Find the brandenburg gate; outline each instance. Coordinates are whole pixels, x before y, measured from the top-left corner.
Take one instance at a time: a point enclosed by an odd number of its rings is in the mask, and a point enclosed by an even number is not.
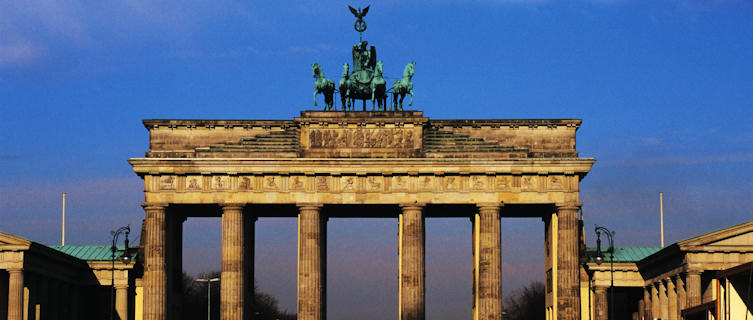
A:
[[[326,254],[327,222],[330,217],[366,218],[371,217],[397,218],[399,253],[399,320],[425,320],[425,219],[435,217],[466,217],[471,220],[473,249],[472,292],[473,305],[469,320],[502,319],[501,239],[502,217],[530,217],[543,219],[545,242],[545,268],[539,271],[546,277],[547,319],[580,320],[579,259],[579,184],[596,160],[578,157],[575,137],[581,121],[573,119],[499,120],[432,120],[419,111],[304,111],[293,120],[144,120],[151,142],[145,157],[128,160],[137,175],[143,178],[145,187],[144,260],[144,318],[149,320],[180,319],[182,223],[187,217],[222,217],[221,319],[253,319],[254,223],[258,217],[298,217],[297,315],[300,320],[321,320],[326,318]]]

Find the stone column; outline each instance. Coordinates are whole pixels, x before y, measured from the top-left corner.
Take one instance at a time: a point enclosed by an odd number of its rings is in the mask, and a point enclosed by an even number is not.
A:
[[[658,288],[660,307],[660,318],[663,319],[668,319],[669,310],[668,307],[668,301],[667,288],[665,284],[664,280],[659,280],[658,284],[659,288]]]
[[[422,206],[415,204],[401,205],[402,211],[399,218],[399,320],[425,320],[425,233],[424,216],[422,210]]]
[[[666,280],[667,284],[668,312],[667,319],[672,320],[678,320],[678,314],[677,310],[678,305],[677,300],[677,294],[675,284],[671,276]]]
[[[171,319],[184,319],[182,314],[184,308],[182,300],[183,296],[183,284],[182,253],[183,223],[186,219],[180,211],[172,210],[166,214],[166,264],[168,288],[166,292],[167,298],[167,312]],[[127,279],[127,271],[123,271],[124,278]]]
[[[322,320],[326,319],[324,304],[325,279],[324,274],[324,267],[327,258],[322,255],[324,251],[322,247],[327,245],[323,241],[323,237],[321,233],[324,229],[321,224],[326,223],[320,212],[321,204],[300,204],[298,222],[298,293],[297,315],[299,320]]]
[[[600,286],[596,286],[594,290],[595,320],[608,320],[608,304],[607,291],[607,287]]]
[[[578,211],[581,205],[580,203],[557,204],[558,216],[558,244],[557,257],[558,267],[557,274],[558,278],[557,288],[558,320],[580,320],[579,263],[578,222]]]
[[[473,319],[480,320],[501,320],[502,311],[501,294],[501,233],[500,208],[501,204],[497,203],[490,204],[479,204],[479,213],[475,215],[473,236],[474,250],[474,274],[476,278],[473,295],[474,299]]]
[[[647,286],[649,287],[644,287],[644,297],[643,299],[644,303],[644,307],[643,311],[644,319],[648,320],[653,319],[652,310],[652,301],[651,290],[651,286]]]
[[[8,295],[8,320],[22,320],[23,312],[24,280],[23,269],[8,269],[9,276]]]
[[[652,283],[651,288],[651,297],[652,295],[651,301],[652,311],[651,313],[653,318],[661,318],[661,305],[660,301],[659,296],[658,284],[654,283]]]
[[[165,254],[166,250],[166,222],[165,205],[143,204],[145,212],[146,210],[145,229],[145,241],[144,256],[145,254],[143,284],[144,282],[144,300],[143,304],[144,312],[144,320],[163,320],[167,319],[167,301],[166,293],[167,281],[166,258]]]
[[[685,290],[685,284],[682,275],[678,274],[675,279],[676,279],[677,301],[677,319],[681,319],[681,314],[682,310],[686,308],[687,297]]]
[[[686,297],[687,299],[686,308],[688,308],[700,305],[702,303],[701,280],[701,271],[688,271],[686,278]]]
[[[246,319],[253,319],[255,310],[254,305],[255,290],[254,285],[254,263],[255,265],[254,258],[255,253],[254,249],[255,245],[255,221],[257,220],[256,216],[252,215],[247,212],[243,214],[244,236],[244,263],[245,269],[244,273],[245,289],[244,297],[249,297],[244,299],[246,312],[244,312]]]
[[[245,278],[244,273],[245,269],[244,249],[245,245],[244,240],[244,231],[243,204],[227,204],[222,206],[222,250],[221,287],[220,306],[221,320],[244,320],[244,308]]]
[[[128,285],[119,285],[119,284],[115,286],[116,295],[115,296],[115,309],[117,317],[116,319],[124,320],[128,319]]]

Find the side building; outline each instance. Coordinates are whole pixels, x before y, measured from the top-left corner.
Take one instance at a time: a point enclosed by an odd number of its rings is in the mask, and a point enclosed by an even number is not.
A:
[[[604,263],[598,264],[591,258],[584,264],[582,288],[582,310],[589,310],[582,313],[582,319],[617,319],[724,320],[753,318],[751,299],[751,279],[753,269],[753,220],[742,224],[715,231],[675,243],[663,248],[656,247],[630,248],[615,248],[613,264],[608,253],[604,253]],[[596,249],[588,248],[589,257],[593,257]],[[609,316],[609,307],[613,308],[613,318]],[[613,295],[609,293],[613,282]],[[610,303],[611,296],[615,301]]]
[[[139,261],[127,264],[121,261],[120,256],[124,248],[120,247],[113,264],[111,246],[48,246],[0,231],[0,319],[19,320],[66,319],[109,319],[111,310],[115,312],[114,319],[141,319],[141,276],[143,270]],[[112,294],[113,283],[115,295],[113,300]]]

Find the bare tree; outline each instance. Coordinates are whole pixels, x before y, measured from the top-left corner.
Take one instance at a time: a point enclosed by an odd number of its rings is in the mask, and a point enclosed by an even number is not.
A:
[[[543,283],[539,281],[535,281],[526,286],[517,290],[513,291],[511,295],[504,298],[504,310],[506,314],[505,320],[532,320],[545,319],[545,287]]]
[[[183,286],[182,309],[183,319],[190,320],[204,320],[207,316],[207,283],[202,283],[196,282],[194,278],[184,272],[183,275]],[[277,299],[270,295],[260,291],[255,284],[254,310],[254,314],[252,318],[256,320],[296,320],[296,315],[279,310]],[[211,311],[212,319],[219,319],[220,307],[220,293],[221,283],[216,282],[211,285]],[[221,277],[219,271],[198,273],[198,278],[208,279]]]

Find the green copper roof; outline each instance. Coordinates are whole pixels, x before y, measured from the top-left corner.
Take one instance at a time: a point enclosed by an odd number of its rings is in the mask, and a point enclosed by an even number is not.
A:
[[[614,258],[614,262],[636,262],[662,249],[661,247],[615,247]],[[594,257],[596,252],[596,248],[590,247],[586,249],[589,254],[590,260],[592,262]],[[602,247],[602,251],[604,256],[604,261],[606,262],[610,261],[610,254],[606,252],[608,247]]]
[[[54,246],[49,246],[52,248],[82,260],[91,261],[111,261],[112,257],[111,254],[111,246],[97,245],[71,245],[61,246],[58,245]],[[118,246],[117,248],[116,259],[121,257],[124,247],[125,246]],[[132,250],[137,248],[131,247]]]

